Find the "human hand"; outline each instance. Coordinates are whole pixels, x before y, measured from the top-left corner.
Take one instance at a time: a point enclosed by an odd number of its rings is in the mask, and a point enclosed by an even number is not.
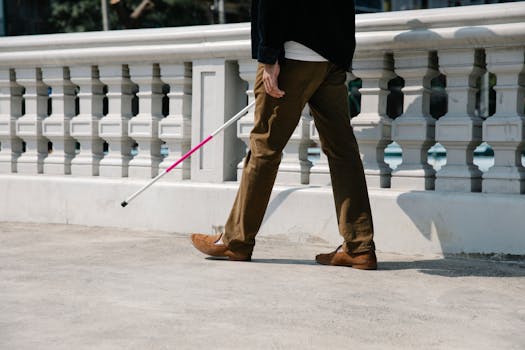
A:
[[[279,89],[278,84],[278,78],[280,71],[280,66],[278,62],[274,64],[264,64],[263,75],[263,81],[266,93],[271,96],[275,98],[280,98],[284,96],[285,92]]]

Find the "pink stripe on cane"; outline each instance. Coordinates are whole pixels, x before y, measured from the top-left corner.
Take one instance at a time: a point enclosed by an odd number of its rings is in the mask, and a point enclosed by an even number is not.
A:
[[[200,142],[200,143],[185,154],[176,162],[166,169],[166,173],[170,172],[173,169],[179,164],[189,157],[197,150],[213,138],[212,134],[211,136],[210,134],[207,138]]]

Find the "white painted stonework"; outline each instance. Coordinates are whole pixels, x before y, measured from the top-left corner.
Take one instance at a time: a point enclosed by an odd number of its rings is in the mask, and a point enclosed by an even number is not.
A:
[[[107,95],[108,103],[108,114],[101,119],[99,123],[99,136],[108,143],[108,154],[104,156],[100,163],[100,175],[106,177],[127,177],[129,170],[129,163],[132,158],[131,153],[133,142],[128,133],[128,125],[132,115],[132,100],[135,87],[131,81],[129,75],[129,69],[127,65],[106,65],[99,66],[100,76],[100,80],[107,85],[108,91]]]
[[[483,135],[486,141],[494,147],[495,157],[495,164],[483,176],[483,191],[490,193],[525,193],[525,169],[521,161],[521,152],[525,146],[525,47],[500,50],[487,49],[489,71],[497,75],[498,80],[495,89],[497,93],[496,102],[496,114],[488,119],[483,125]]]
[[[443,50],[440,54],[440,68],[447,77],[448,113],[436,123],[436,140],[442,144],[447,150],[447,164],[436,174],[436,191],[481,192],[481,179],[482,173],[473,162],[473,151],[482,141],[481,129],[482,125],[482,119],[475,115],[476,93],[475,84],[484,72],[481,51],[469,49],[467,50]]]
[[[53,146],[52,151],[44,160],[44,174],[65,175],[71,174],[71,162],[75,155],[75,141],[70,134],[70,123],[71,119],[75,114],[75,85],[71,82],[70,77],[69,69],[65,67],[53,68],[44,67],[42,71],[43,73],[43,80],[51,89],[52,113],[43,122],[42,126],[43,130],[42,134],[52,142]]]
[[[405,78],[405,85],[402,91],[404,95],[403,107],[404,106],[403,114],[393,121],[392,139],[402,147],[403,153],[402,162],[392,174],[391,184],[392,188],[423,190],[434,190],[435,169],[427,163],[427,151],[435,142],[434,135],[435,121],[430,115],[430,81],[438,75],[437,66],[437,59],[430,52],[416,53],[405,51],[394,53],[396,74]]]
[[[240,79],[238,64],[224,59],[209,59],[193,61],[192,126],[192,148],[223,124],[239,110],[246,105],[246,83]],[[239,148],[241,141],[236,138],[236,128],[228,128],[225,132],[214,137],[209,146],[201,149],[193,155],[191,165],[191,179],[201,182],[211,182],[218,183],[230,180],[235,180],[237,175],[237,166],[243,155],[243,149]]]
[[[0,39],[0,221],[50,222],[162,230],[176,232],[211,232],[211,227],[223,225],[233,202],[249,145],[250,131],[254,123],[254,109],[123,209],[119,203],[182,156],[254,99],[257,64],[250,57],[250,25],[240,24],[9,37]],[[357,48],[350,78],[362,79],[360,114],[351,120],[364,164],[374,218],[377,248],[381,250],[404,253],[445,253],[468,252],[525,254],[525,170],[522,159],[525,137],[525,2],[418,11],[357,15]],[[324,154],[312,161],[307,149],[321,144],[307,107],[295,132],[284,152],[276,186],[261,229],[261,235],[284,235],[299,242],[315,236],[337,245],[339,241],[327,159]],[[496,114],[486,117],[478,112],[478,80],[488,72],[496,76]],[[442,73],[446,79],[447,111],[438,121],[431,114],[432,79]],[[396,77],[404,79],[402,114],[393,120],[388,117],[389,82]],[[494,151],[494,165],[487,170],[478,168],[473,161],[474,148],[486,141]],[[439,141],[447,153],[446,163],[440,168],[427,162],[427,151]],[[402,162],[393,170],[385,160],[385,147],[395,140],[402,150]],[[165,116],[161,102],[167,99],[168,110]]]
[[[191,182],[160,181],[124,209],[119,205],[123,199],[147,182],[142,179],[100,179],[92,177],[70,177],[38,176],[9,174],[0,176],[0,192],[4,194],[0,205],[0,220],[62,223],[158,230],[172,232],[212,232],[212,226],[223,226],[234,199],[238,185],[235,181],[218,184]],[[517,195],[451,192],[417,191],[406,192],[387,189],[369,189],[378,249],[390,252],[431,254],[469,252],[495,252],[513,254],[523,254],[525,239],[523,234],[525,202],[521,196]],[[326,186],[293,186],[277,185],[274,190],[260,232],[264,236],[284,236],[299,243],[309,239],[321,239],[334,245],[342,243],[338,233],[331,188]]]
[[[94,66],[78,66],[70,68],[71,81],[79,87],[79,91],[77,95],[79,104],[79,114],[70,120],[70,133],[80,144],[80,151],[73,159],[71,165],[71,175],[94,176],[99,176],[100,161],[103,157],[103,141],[99,135],[99,122],[103,115],[103,84],[99,79],[99,74],[98,69]]]
[[[361,98],[361,109],[360,114],[351,120],[352,125],[360,148],[368,186],[386,188],[391,187],[391,169],[384,161],[384,149],[392,140],[391,132],[392,128],[392,120],[387,115],[387,98],[390,92],[388,88],[388,82],[397,76],[394,72],[394,63],[392,55],[374,55],[369,57],[363,56],[356,58],[353,63],[353,74],[362,79]]]
[[[16,128],[15,135],[24,141],[26,145],[26,151],[18,158],[16,167],[18,173],[35,174],[39,174],[43,173],[44,160],[48,155],[48,141],[44,136],[42,130],[42,121],[47,118],[48,88],[42,81],[42,72],[40,68],[24,68],[22,69],[16,69],[17,83],[25,88],[25,92],[23,96],[25,103],[25,114],[20,117],[16,120]]]
[[[159,171],[159,165],[161,161],[161,156],[160,151],[161,141],[158,134],[159,123],[162,118],[162,89],[163,83],[160,79],[160,67],[156,64],[134,64],[130,66],[130,74],[131,78],[138,86],[138,91],[137,95],[139,102],[139,107],[138,115],[130,119],[128,126],[128,135],[138,142],[138,155],[133,158],[130,162],[128,176],[150,178],[157,176]]]
[[[191,107],[192,103],[191,98],[192,85],[191,74],[191,65],[183,63],[165,64],[160,66],[161,70],[161,79],[169,85],[170,91],[168,94],[169,102],[169,113],[167,117],[159,121],[159,138],[167,144],[169,153],[162,161],[159,165],[159,170],[164,170],[167,168],[189,150],[191,145]],[[166,179],[173,181],[185,180],[190,178],[190,170],[191,158],[170,172]]]
[[[22,152],[22,140],[16,136],[16,120],[22,115],[22,87],[16,83],[15,71],[12,69],[2,69],[0,72],[0,158],[0,172],[5,173],[17,173],[17,160],[20,156]]]

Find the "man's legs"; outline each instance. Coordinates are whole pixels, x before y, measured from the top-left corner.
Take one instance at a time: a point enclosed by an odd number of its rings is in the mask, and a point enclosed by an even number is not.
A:
[[[296,127],[300,118],[302,110],[310,97],[317,89],[324,79],[330,64],[325,62],[306,62],[287,60],[281,66],[281,71],[279,77],[279,87],[286,92],[284,97],[277,99],[266,94],[262,81],[262,70],[260,66],[258,71],[254,90],[256,99],[255,124],[250,137],[250,149],[245,162],[239,190],[225,227],[223,242],[233,251],[251,255],[255,241],[255,237],[261,225],[269,200],[282,156],[282,151]]]
[[[303,108],[308,100],[319,133],[323,149],[328,156],[339,229],[345,241],[344,252],[317,255],[316,260],[323,264],[351,266],[362,269],[375,269],[377,265],[374,252],[373,229],[370,207],[363,168],[358,148],[349,119],[346,81],[346,73],[328,62],[304,62],[287,60],[280,70],[279,85],[287,94],[282,98],[276,99],[266,95],[262,81],[262,70],[259,66],[255,87],[256,104],[255,124],[250,137],[250,151],[246,159],[239,189],[222,238],[224,244],[214,252],[214,240],[218,240],[220,236],[193,235],[194,245],[200,250],[210,255],[219,256],[227,256],[233,260],[249,260],[255,243],[255,237],[263,220],[280,162],[283,149],[297,125]]]
[[[373,239],[373,226],[370,206],[363,167],[357,143],[350,122],[350,117],[348,107],[348,92],[346,84],[346,72],[333,66],[330,72],[309,101],[310,109],[320,136],[323,151],[327,154],[330,170],[334,198],[340,234],[344,237],[343,251],[350,254],[356,254],[375,250]]]

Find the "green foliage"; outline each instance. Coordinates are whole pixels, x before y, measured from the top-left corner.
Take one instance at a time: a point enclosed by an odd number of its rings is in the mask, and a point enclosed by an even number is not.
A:
[[[154,8],[146,11],[139,21],[138,27],[145,28],[178,26],[208,24],[213,21],[213,16],[210,10],[211,1],[205,0],[196,1],[194,0],[154,0]],[[102,30],[101,5],[101,0],[78,0],[74,1],[64,0],[51,0],[51,15],[49,21],[52,27],[55,32],[77,32]],[[112,9],[108,1],[108,12],[110,29],[124,29],[124,24],[119,22],[117,14]],[[143,0],[122,0],[132,12]]]
[[[156,0],[154,9],[146,13],[142,21],[142,27],[166,27],[181,26],[205,24],[209,24],[212,19],[209,7],[209,1],[179,0]],[[140,0],[135,1],[135,3],[140,3]]]
[[[101,0],[81,0],[75,1],[51,0],[51,14],[49,21],[55,32],[80,32],[87,31],[102,30],[101,7]],[[112,24],[116,24],[116,16],[111,15]]]

